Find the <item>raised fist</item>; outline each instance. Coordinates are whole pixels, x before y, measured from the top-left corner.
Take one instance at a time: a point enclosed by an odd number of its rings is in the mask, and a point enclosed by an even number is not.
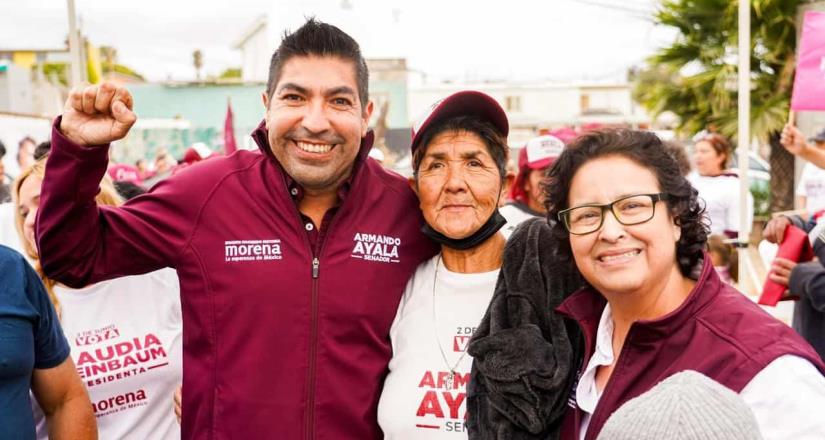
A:
[[[135,122],[137,117],[132,110],[133,106],[133,100],[131,94],[124,88],[108,82],[102,84],[72,89],[65,105],[63,114],[59,129],[70,141],[82,146],[104,145],[123,138]]]

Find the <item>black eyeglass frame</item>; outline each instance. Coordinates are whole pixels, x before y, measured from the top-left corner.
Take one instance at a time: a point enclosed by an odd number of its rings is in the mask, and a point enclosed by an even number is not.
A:
[[[558,212],[557,217],[559,221],[563,224],[568,233],[575,235],[587,235],[598,231],[603,225],[605,217],[605,211],[609,210],[617,221],[622,225],[629,226],[641,224],[651,220],[655,215],[657,202],[662,201],[667,201],[670,197],[665,193],[650,193],[648,194],[634,194],[625,196],[607,204],[584,204],[569,208]],[[615,204],[630,198],[648,195],[652,201],[652,209],[651,216],[645,220],[627,223],[622,221],[613,209]],[[600,208],[601,214],[599,224],[591,231],[583,233],[575,233],[570,230],[569,219],[569,212],[582,207],[589,207]]]

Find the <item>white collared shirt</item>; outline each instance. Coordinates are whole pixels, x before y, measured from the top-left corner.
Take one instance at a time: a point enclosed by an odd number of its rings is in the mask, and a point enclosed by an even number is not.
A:
[[[825,379],[815,366],[805,359],[791,355],[784,355],[774,360],[752,378],[739,394],[744,402],[753,412],[764,439],[786,439],[790,440],[821,439],[825,438],[825,418],[822,414],[822,408],[825,408]],[[612,365],[615,359],[612,344],[614,325],[610,305],[607,304],[601,316],[597,330],[595,350],[579,380],[576,390],[576,400],[579,408],[584,411],[580,429],[580,440],[584,440],[592,416],[600,399],[602,391],[597,388],[595,378],[598,367]]]

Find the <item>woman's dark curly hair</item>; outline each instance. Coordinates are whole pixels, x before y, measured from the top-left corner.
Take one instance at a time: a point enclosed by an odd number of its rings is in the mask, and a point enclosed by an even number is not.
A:
[[[610,156],[619,156],[629,159],[650,170],[657,178],[661,192],[669,195],[666,202],[672,216],[681,229],[681,236],[676,245],[676,256],[682,275],[688,276],[702,257],[706,244],[709,230],[703,215],[704,207],[698,200],[698,193],[680,173],[678,164],[668,152],[660,139],[654,133],[624,129],[610,129],[591,132],[578,137],[573,143],[566,148],[548,172],[544,187],[546,197],[547,217],[551,224],[555,235],[559,238],[559,255],[568,259],[572,258],[568,232],[562,222],[557,221],[559,211],[568,208],[568,198],[573,177],[582,165],[593,159]]]

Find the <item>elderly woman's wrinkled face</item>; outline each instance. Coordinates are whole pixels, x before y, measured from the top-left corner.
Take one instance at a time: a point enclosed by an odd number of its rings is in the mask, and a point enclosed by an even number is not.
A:
[[[680,237],[680,228],[676,226],[664,200],[653,204],[654,214],[649,221],[629,226],[621,224],[609,210],[605,210],[602,226],[594,232],[584,235],[570,235],[570,245],[577,266],[584,278],[595,288],[606,296],[641,294],[649,292],[673,277],[681,277],[676,259],[676,243]],[[587,204],[607,204],[626,196],[640,194],[655,194],[661,191],[656,176],[648,169],[623,156],[608,156],[591,160],[580,167],[572,178],[569,194],[569,206],[573,207]]]
[[[481,228],[491,216],[497,206],[502,189],[502,183],[498,168],[484,141],[475,133],[464,131],[448,131],[435,136],[426,148],[426,152],[419,166],[416,189],[425,221],[435,230],[450,238],[459,239],[468,237]]]

